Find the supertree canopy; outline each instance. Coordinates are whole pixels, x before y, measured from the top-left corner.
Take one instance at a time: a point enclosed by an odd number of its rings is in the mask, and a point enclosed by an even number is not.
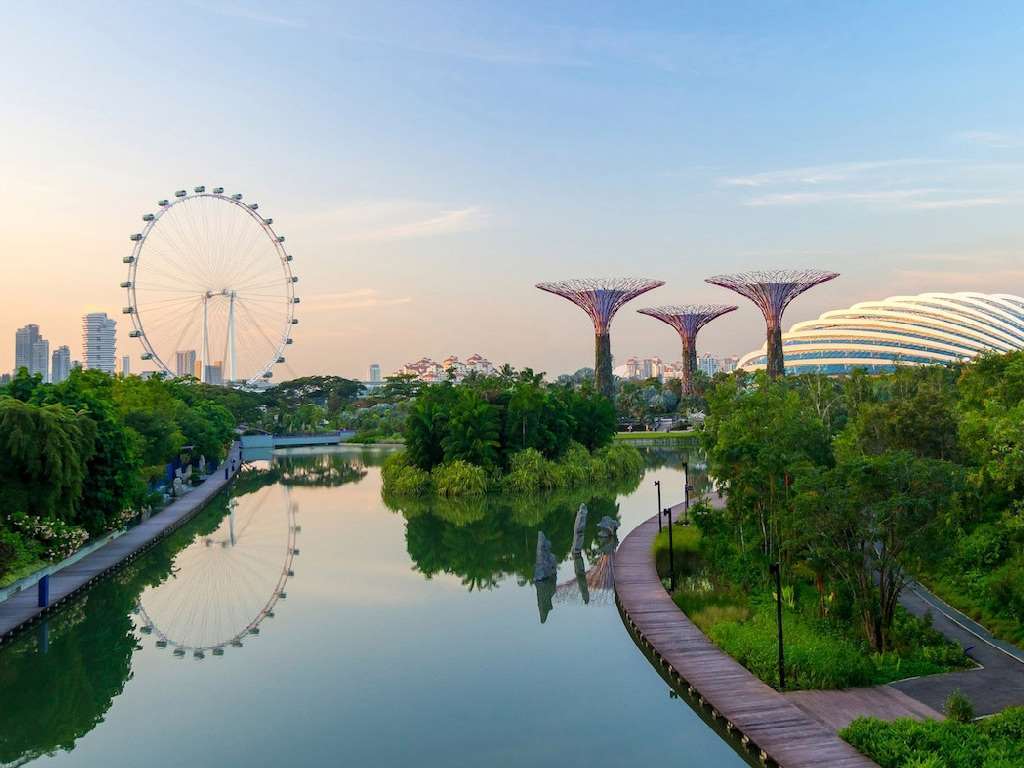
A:
[[[595,332],[595,381],[598,391],[611,399],[614,395],[609,328],[615,314],[625,303],[652,289],[664,285],[663,281],[639,278],[612,278],[608,279],[577,279],[564,281],[537,283],[537,288],[566,298],[584,310],[592,319]]]
[[[767,373],[770,378],[778,378],[784,374],[781,322],[785,309],[796,297],[813,287],[838,277],[838,273],[814,269],[794,270],[754,271],[729,275],[720,275],[708,278],[706,282],[730,289],[746,297],[760,308],[766,322],[767,350]]]
[[[693,373],[696,368],[696,337],[700,329],[719,316],[737,310],[736,305],[720,305],[693,304],[689,305],[671,305],[638,309],[639,313],[649,315],[675,328],[679,335],[682,343],[682,390],[685,395],[693,394]]]

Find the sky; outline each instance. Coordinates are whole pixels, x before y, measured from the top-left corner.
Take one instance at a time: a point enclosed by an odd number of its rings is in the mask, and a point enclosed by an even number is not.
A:
[[[119,319],[119,351],[137,359],[142,350],[125,332],[124,263],[141,216],[180,188],[216,184],[258,201],[294,254],[300,322],[278,379],[317,373],[364,377],[372,361],[388,372],[417,357],[473,354],[557,374],[593,363],[592,327],[580,309],[532,287],[537,281],[622,275],[658,278],[667,284],[621,309],[611,329],[614,355],[680,357],[673,330],[634,311],[642,306],[698,302],[737,303],[741,308],[704,329],[698,347],[715,354],[742,354],[763,344],[763,322],[752,304],[703,280],[714,273],[778,267],[835,269],[841,277],[804,295],[788,309],[784,326],[863,300],[923,291],[972,290],[1024,294],[1024,100],[1022,94],[1024,7],[1016,3],[590,2],[245,3],[198,0],[173,3],[11,3],[0,25],[0,221],[0,371],[13,367],[15,328],[36,321],[52,344],[80,350],[80,316],[87,311],[107,311]]]

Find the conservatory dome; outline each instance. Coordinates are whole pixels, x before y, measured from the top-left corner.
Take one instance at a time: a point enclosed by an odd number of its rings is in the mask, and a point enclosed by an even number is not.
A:
[[[782,336],[786,374],[816,373],[841,374],[860,368],[872,373],[890,372],[898,365],[946,364],[967,360],[987,351],[1005,352],[1024,349],[1024,298],[1015,295],[961,292],[957,293],[925,293],[913,296],[894,296],[878,301],[861,302],[847,309],[825,312],[818,319],[795,324]],[[742,357],[737,367],[750,371],[765,369],[767,351],[765,346]]]

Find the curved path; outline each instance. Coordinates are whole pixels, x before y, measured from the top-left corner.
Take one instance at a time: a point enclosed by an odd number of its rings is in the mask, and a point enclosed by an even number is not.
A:
[[[647,648],[673,681],[711,709],[712,715],[740,737],[746,746],[760,753],[761,758],[784,768],[873,768],[876,764],[850,746],[824,725],[804,712],[785,697],[759,680],[737,662],[713,645],[674,603],[657,576],[651,549],[658,527],[656,515],[632,531],[616,551],[614,560],[616,601],[624,620],[642,646]]]

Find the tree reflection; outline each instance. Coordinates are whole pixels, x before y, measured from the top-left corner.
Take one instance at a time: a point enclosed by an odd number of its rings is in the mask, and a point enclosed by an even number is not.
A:
[[[618,519],[617,495],[631,492],[637,485],[633,483],[589,487],[531,496],[490,495],[471,499],[395,499],[385,496],[385,503],[406,518],[406,546],[417,570],[429,579],[438,573],[455,574],[470,591],[493,588],[503,577],[514,576],[520,585],[532,582],[538,532],[542,530],[551,542],[553,553],[559,562],[568,557],[572,544],[576,511],[583,501],[590,511],[584,536],[584,551],[596,554],[600,546],[597,534],[597,522],[606,515]]]

